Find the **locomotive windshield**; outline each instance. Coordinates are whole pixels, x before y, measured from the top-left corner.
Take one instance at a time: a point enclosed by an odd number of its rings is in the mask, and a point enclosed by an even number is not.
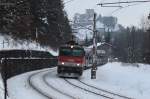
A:
[[[77,49],[73,48],[75,49],[65,48],[60,48],[60,53],[58,53],[62,56],[83,56],[84,54],[84,50],[82,49]]]

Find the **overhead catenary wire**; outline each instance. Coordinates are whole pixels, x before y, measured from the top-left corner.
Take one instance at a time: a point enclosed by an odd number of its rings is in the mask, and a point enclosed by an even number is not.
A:
[[[71,2],[75,0],[70,0],[65,2],[62,4],[66,4]]]
[[[135,3],[139,3],[150,2],[150,0],[146,0],[144,1],[125,1],[113,2],[103,3],[99,3],[96,5],[102,5],[100,6],[106,5],[110,5],[123,4]]]
[[[125,6],[120,7],[111,12],[110,15],[111,15],[123,9],[133,6],[139,5],[147,2],[142,2],[144,3],[138,3]]]
[[[103,6],[103,5],[100,7],[123,7],[121,6],[116,6],[118,5],[114,6]]]
[[[139,5],[145,3],[150,3],[150,0],[145,0],[141,1],[143,0],[135,1],[123,1],[119,0],[118,2],[107,2],[103,3],[105,2],[102,3],[103,0],[101,0],[101,3],[96,4],[99,5],[102,7],[111,7],[109,8],[115,7],[119,7],[111,12],[110,13],[109,15],[111,15],[125,8],[127,8],[131,6],[134,6]],[[121,5],[122,4],[131,4],[129,5],[125,5],[127,6],[123,5],[125,6]],[[132,5],[132,3],[133,3],[133,4]]]

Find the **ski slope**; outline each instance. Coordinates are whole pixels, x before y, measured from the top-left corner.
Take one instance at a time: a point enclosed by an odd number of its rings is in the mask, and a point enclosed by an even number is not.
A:
[[[97,79],[91,80],[93,79],[90,79],[91,75],[90,74],[90,70],[85,70],[82,77],[80,79],[60,78],[58,77],[56,72],[56,68],[49,68],[41,70],[30,72],[20,75],[14,77],[8,80],[8,90],[10,98],[11,99],[149,99],[150,95],[150,65],[140,64],[136,65],[130,64],[126,64],[115,62],[113,63],[108,63],[103,66],[99,67],[97,73]]]

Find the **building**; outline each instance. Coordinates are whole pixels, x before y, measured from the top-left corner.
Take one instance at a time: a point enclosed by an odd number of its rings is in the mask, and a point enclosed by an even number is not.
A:
[[[83,14],[76,13],[74,17],[74,24],[77,25],[83,26],[92,25],[93,23],[93,16],[95,12],[94,13],[94,9],[86,9],[86,12]]]

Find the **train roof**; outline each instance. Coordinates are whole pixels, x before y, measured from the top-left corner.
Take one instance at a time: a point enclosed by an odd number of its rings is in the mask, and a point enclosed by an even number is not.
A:
[[[70,48],[68,47],[78,48],[82,48],[84,47],[78,44],[78,43],[73,40],[72,40],[70,41],[69,41],[65,44],[61,46],[59,47],[61,48],[63,47],[68,48],[66,47]]]
[[[60,47],[60,48],[64,47],[67,48],[73,46],[75,48],[84,48],[82,46],[78,45],[72,45],[66,44],[61,46]]]

